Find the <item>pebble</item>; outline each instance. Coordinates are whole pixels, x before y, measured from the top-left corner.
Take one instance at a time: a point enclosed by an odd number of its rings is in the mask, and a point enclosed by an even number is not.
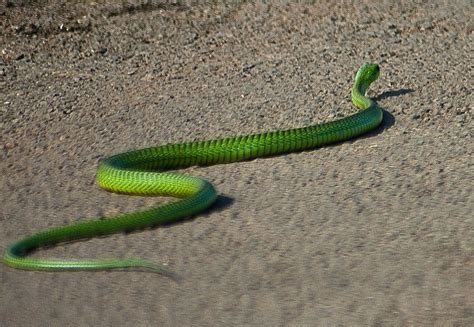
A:
[[[103,48],[100,48],[97,52],[103,55],[105,55],[108,51],[109,50],[105,47],[101,47]]]
[[[412,116],[411,118],[414,120],[419,119],[421,117],[421,113],[419,112],[415,112]]]

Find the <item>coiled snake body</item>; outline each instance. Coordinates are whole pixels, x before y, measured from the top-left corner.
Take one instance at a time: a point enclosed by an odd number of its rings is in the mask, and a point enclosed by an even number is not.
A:
[[[375,64],[364,64],[358,70],[352,90],[352,101],[361,110],[350,116],[331,122],[300,128],[213,140],[165,145],[132,151],[115,155],[100,161],[96,177],[99,185],[106,190],[122,193],[148,195],[162,195],[175,197],[179,200],[139,212],[128,213],[104,219],[91,220],[57,227],[36,233],[8,246],[3,255],[3,263],[14,268],[36,270],[91,270],[136,267],[147,268],[157,272],[167,272],[163,265],[145,259],[129,258],[91,259],[72,260],[32,258],[27,256],[30,251],[36,248],[61,242],[87,238],[102,235],[145,228],[159,224],[173,222],[197,213],[210,206],[217,199],[217,192],[211,183],[201,178],[157,171],[199,165],[209,165],[239,161],[314,148],[327,144],[349,139],[376,128],[382,121],[382,111],[375,102],[365,96],[366,91],[371,83],[379,77],[379,67]]]

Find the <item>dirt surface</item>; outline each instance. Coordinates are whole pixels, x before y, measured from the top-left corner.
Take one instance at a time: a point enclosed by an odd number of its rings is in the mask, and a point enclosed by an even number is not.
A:
[[[272,1],[214,3],[169,1],[6,1],[0,5],[0,204],[0,249],[31,232],[89,217],[104,216],[162,203],[167,199],[143,198],[106,193],[95,185],[94,176],[99,158],[130,149],[178,141],[212,138],[305,125],[354,113],[349,96],[353,75],[362,62],[373,61],[381,64],[382,75],[369,92],[386,111],[383,127],[365,137],[321,149],[242,163],[185,169],[184,173],[202,176],[213,182],[222,194],[215,209],[179,224],[126,235],[122,234],[46,249],[33,256],[73,258],[83,257],[136,256],[166,263],[183,278],[179,283],[160,275],[140,272],[51,273],[19,271],[0,265],[0,321],[2,326],[175,326],[282,325],[474,326],[473,102],[473,7],[469,1],[425,4],[366,1],[333,5],[312,1],[305,3],[271,5]]]

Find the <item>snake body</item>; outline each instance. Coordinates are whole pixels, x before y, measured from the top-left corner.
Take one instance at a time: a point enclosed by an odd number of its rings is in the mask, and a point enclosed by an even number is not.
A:
[[[352,101],[360,110],[352,115],[338,120],[306,127],[284,130],[272,131],[259,134],[177,144],[170,144],[127,152],[111,156],[100,161],[96,177],[98,185],[108,191],[131,194],[173,196],[179,200],[138,212],[127,213],[112,217],[90,220],[57,227],[36,233],[8,246],[3,255],[3,263],[14,268],[34,270],[100,270],[105,269],[138,267],[150,269],[157,272],[166,272],[166,266],[145,259],[127,258],[64,260],[56,259],[31,258],[26,255],[37,248],[62,242],[89,238],[102,235],[147,228],[157,225],[176,221],[197,213],[212,205],[218,196],[216,190],[210,182],[201,178],[162,171],[198,165],[209,165],[233,162],[315,148],[324,145],[349,139],[374,129],[381,123],[383,115],[382,111],[375,102],[365,96],[368,86],[379,77],[379,66],[375,64],[363,64],[357,72],[352,90]]]

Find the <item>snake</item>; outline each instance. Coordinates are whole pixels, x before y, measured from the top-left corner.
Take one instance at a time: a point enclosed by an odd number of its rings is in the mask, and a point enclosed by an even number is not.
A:
[[[177,198],[177,200],[134,212],[119,214],[115,216],[83,220],[37,232],[7,246],[2,257],[3,263],[13,268],[28,270],[53,271],[127,269],[139,269],[165,274],[169,271],[167,265],[140,258],[94,258],[88,259],[36,258],[29,255],[34,250],[61,243],[88,239],[108,234],[140,230],[178,221],[197,214],[212,205],[219,196],[213,184],[203,178],[176,173],[174,170],[194,166],[204,166],[250,160],[260,157],[273,156],[313,149],[332,143],[344,141],[368,132],[379,126],[383,119],[383,111],[374,100],[365,95],[369,85],[379,77],[380,69],[378,64],[364,63],[356,73],[351,93],[352,102],[359,110],[352,115],[331,121],[298,128],[276,130],[255,134],[209,140],[167,144],[120,153],[100,160],[96,175],[96,181],[101,188],[111,192],[149,196],[167,196]]]

